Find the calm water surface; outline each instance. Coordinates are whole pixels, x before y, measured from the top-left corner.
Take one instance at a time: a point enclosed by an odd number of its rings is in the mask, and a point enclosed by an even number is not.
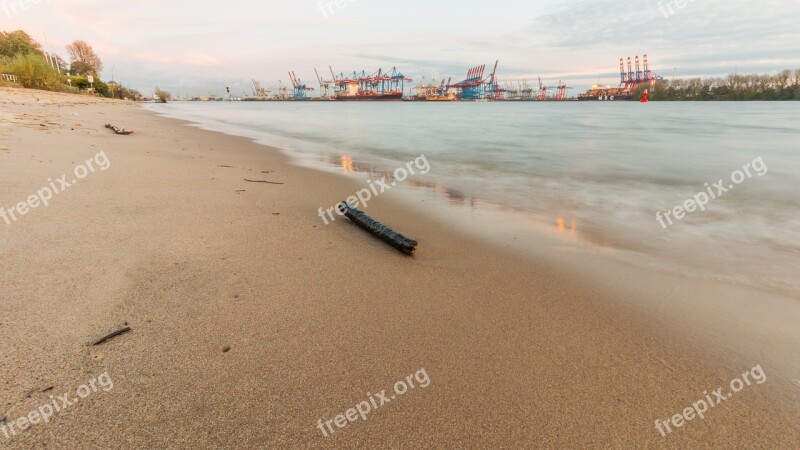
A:
[[[545,226],[571,233],[590,245],[615,249],[641,264],[688,275],[717,279],[800,295],[800,103],[575,103],[416,103],[360,104],[317,102],[186,102],[146,106],[162,114],[191,121],[205,128],[257,138],[311,164],[335,166],[342,170],[391,170],[424,153],[432,169],[405,184],[433,187],[447,195],[455,207],[495,209],[500,206],[534,218]],[[728,192],[664,229],[656,219],[656,212],[674,209],[721,179]],[[749,177],[730,190],[732,173],[759,158]]]

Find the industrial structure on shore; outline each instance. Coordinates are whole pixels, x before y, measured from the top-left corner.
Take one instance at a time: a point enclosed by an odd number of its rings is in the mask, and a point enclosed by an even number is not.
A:
[[[633,92],[638,86],[652,85],[663,78],[653,74],[649,67],[648,58],[645,53],[641,65],[639,57],[627,58],[627,71],[624,58],[620,58],[620,87],[603,87],[596,85],[576,98],[568,95],[569,86],[561,79],[553,88],[538,78],[538,89],[528,84],[528,80],[498,81],[499,60],[495,62],[491,72],[487,74],[485,64],[468,69],[465,77],[462,81],[451,83],[452,79],[423,81],[414,86],[410,85],[413,80],[407,77],[394,66],[389,72],[381,69],[369,74],[365,71],[337,74],[329,67],[331,79],[325,79],[314,69],[319,88],[319,95],[308,95],[317,90],[305,83],[292,71],[288,72],[291,88],[279,81],[277,92],[273,94],[253,78],[253,93],[236,100],[255,101],[444,101],[452,102],[459,101],[487,102],[502,101],[549,101],[594,100],[609,101],[630,100]]]
[[[254,96],[246,100],[339,101],[531,101],[556,101],[575,100],[567,97],[568,86],[560,80],[555,92],[549,93],[546,85],[539,79],[539,90],[535,93],[526,80],[505,82],[501,84],[498,79],[499,61],[496,61],[491,72],[487,74],[485,64],[468,69],[465,78],[461,81],[452,84],[452,78],[440,81],[432,80],[427,82],[423,80],[412,88],[412,92],[406,93],[407,83],[414,82],[393,67],[388,73],[380,69],[372,73],[366,71],[336,74],[329,66],[331,78],[326,80],[321,77],[319,71],[315,69],[320,95],[314,97],[308,96],[308,92],[315,89],[307,86],[290,70],[289,76],[294,92],[290,96],[282,86],[277,94],[272,96],[266,95],[260,84],[254,80]]]
[[[405,83],[413,80],[404,76],[394,66],[390,72],[385,73],[380,68],[376,73],[368,74],[364,71],[360,73],[354,72],[349,75],[340,74],[338,77],[332,74],[333,78],[332,83],[336,88],[332,99],[340,101],[397,101],[402,100],[405,89]]]
[[[486,65],[479,66],[468,70],[467,78],[451,87],[459,90],[461,94],[456,97],[461,100],[478,101],[503,100],[503,90],[498,86],[497,79],[497,70],[499,61],[496,61],[493,71],[488,77],[484,77]]]
[[[662,77],[653,74],[649,67],[647,54],[643,54],[643,68],[640,64],[640,60],[638,54],[635,58],[635,72],[632,65],[632,61],[630,57],[627,58],[627,72],[625,65],[625,60],[620,58],[619,69],[620,67],[620,83],[619,87],[613,87],[609,86],[603,87],[596,85],[583,94],[578,97],[578,100],[585,101],[622,101],[631,100],[634,89],[643,86],[648,86],[653,87]]]

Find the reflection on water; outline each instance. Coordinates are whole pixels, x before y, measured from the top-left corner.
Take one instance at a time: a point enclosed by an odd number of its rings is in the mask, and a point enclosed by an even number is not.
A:
[[[401,182],[396,180],[393,170],[385,169],[381,170],[375,165],[371,163],[363,161],[355,161],[352,156],[342,154],[329,154],[327,160],[332,166],[340,167],[345,174],[362,173],[367,175],[369,179],[374,180],[385,179],[387,183]],[[477,208],[477,199],[465,196],[460,190],[450,188],[440,183],[430,181],[407,178],[401,183],[411,187],[425,189],[435,194],[441,194],[445,196],[451,204],[459,206],[468,206],[472,208]]]
[[[567,231],[574,234],[576,230],[576,223],[575,219],[571,219],[570,222],[569,229],[565,224],[565,220],[562,216],[558,216],[556,221],[556,225],[559,232],[563,233],[563,232]]]
[[[379,179],[383,178],[390,183],[395,181],[393,170],[386,169],[382,170],[372,163],[354,160],[352,156],[345,154],[328,154],[328,164],[341,168],[343,173],[352,174],[357,172],[364,174],[370,179]],[[407,179],[402,183],[411,187],[425,190],[433,195],[433,197],[444,196],[451,205],[476,209],[479,203],[478,199],[464,195],[462,191],[448,187],[444,184],[426,180],[412,179]],[[577,229],[577,223],[575,217],[568,220],[559,214],[556,219],[556,228],[559,233],[575,235]],[[512,211],[517,214],[527,216],[530,220],[531,215],[517,209],[511,209],[497,205],[493,205],[483,202],[482,208],[488,208],[499,210]],[[581,236],[579,240],[595,245],[608,241],[597,236]]]

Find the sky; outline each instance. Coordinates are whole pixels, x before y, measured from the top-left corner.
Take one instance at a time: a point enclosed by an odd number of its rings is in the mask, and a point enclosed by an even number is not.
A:
[[[785,69],[800,69],[800,3],[796,0],[641,0],[636,2],[616,0],[494,0],[490,1],[452,0],[390,2],[386,0],[240,0],[218,1],[192,0],[0,0],[0,31],[23,29],[49,50],[66,58],[65,45],[79,38],[90,43],[105,64],[101,79],[114,80],[148,95],[157,85],[179,96],[223,94],[228,85],[236,95],[252,92],[251,78],[271,88],[290,81],[287,72],[291,70],[307,85],[317,87],[315,67],[325,79],[331,79],[329,66],[337,73],[396,68],[417,83],[421,77],[461,81],[470,67],[487,64],[487,71],[499,59],[498,76],[501,81],[526,80],[535,85],[539,76],[550,86],[562,79],[577,92],[595,83],[617,85],[619,81],[619,58],[648,54],[651,70],[664,77],[723,76],[732,73],[772,73]]]

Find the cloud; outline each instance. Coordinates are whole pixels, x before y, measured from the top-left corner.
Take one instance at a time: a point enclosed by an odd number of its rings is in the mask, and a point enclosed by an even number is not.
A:
[[[553,82],[559,79],[615,82],[618,58],[648,53],[652,68],[668,77],[677,66],[677,76],[778,70],[798,67],[800,45],[800,2],[789,0],[762,0],[756,4],[745,0],[690,0],[667,19],[661,12],[670,0],[538,0],[534,2],[495,0],[490,4],[409,0],[401,7],[375,1],[349,4],[327,20],[318,9],[319,0],[243,0],[233,3],[186,0],[140,0],[134,3],[121,0],[53,0],[15,17],[13,27],[25,29],[41,41],[46,31],[50,49],[63,54],[63,46],[76,38],[89,41],[104,61],[107,72],[114,67],[116,77],[142,90],[171,85],[199,93],[237,83],[247,86],[250,76],[276,86],[279,79],[287,80],[286,72],[293,69],[303,80],[314,80],[314,66],[326,74],[328,64],[338,71],[390,69],[393,65],[408,76],[462,79],[470,67],[486,63],[488,73],[495,60],[500,59],[499,76],[504,80],[541,77]]]
[[[752,0],[728,0],[721,2],[702,0],[690,0],[683,8],[679,8],[670,0],[651,0],[643,2],[631,2],[615,0],[571,1],[557,11],[537,17],[523,32],[527,40],[565,49],[578,49],[627,48],[634,52],[644,51],[648,48],[661,49],[665,54],[702,58],[708,61],[730,58],[744,52],[779,51],[788,56],[800,48],[800,3],[783,0],[761,0],[755,8]],[[675,13],[666,18],[663,12],[671,10]]]

